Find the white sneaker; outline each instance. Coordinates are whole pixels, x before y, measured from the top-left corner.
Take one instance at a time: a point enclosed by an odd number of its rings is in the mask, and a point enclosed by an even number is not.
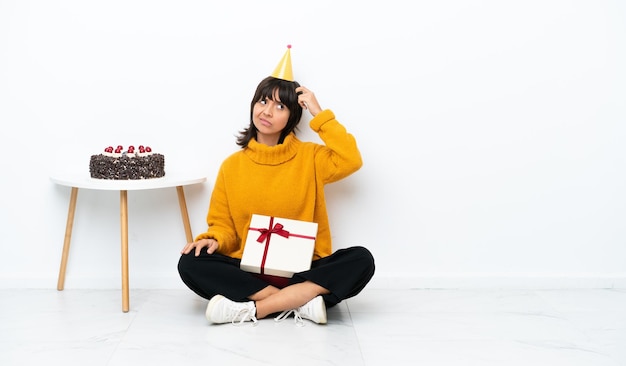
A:
[[[246,321],[252,321],[256,324],[257,323],[256,314],[256,308],[253,301],[243,302],[236,302],[228,299],[221,295],[215,295],[209,302],[206,311],[206,319],[213,323],[224,323],[231,322],[234,324],[237,322],[241,324]]]
[[[322,296],[318,296],[316,297],[297,309],[298,312],[302,318],[307,319],[319,324],[326,324],[327,322],[326,306]]]
[[[327,322],[326,307],[322,296],[318,296],[296,309],[288,310],[284,311],[274,319],[278,322],[288,318],[291,313],[293,313],[295,323],[299,326],[304,326],[302,319],[307,319],[319,324],[326,324]]]

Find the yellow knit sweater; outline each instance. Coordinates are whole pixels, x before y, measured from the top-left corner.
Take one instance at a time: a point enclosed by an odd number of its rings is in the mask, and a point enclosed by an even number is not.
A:
[[[208,230],[197,236],[196,240],[213,237],[219,244],[218,253],[241,259],[251,216],[257,214],[318,223],[318,230],[313,259],[317,259],[330,255],[332,251],[331,236],[324,194],[324,185],[341,179],[358,170],[362,164],[361,156],[354,138],[336,119],[332,111],[324,110],[316,115],[310,122],[311,129],[318,133],[325,145],[300,141],[293,133],[287,136],[282,144],[271,146],[263,145],[252,139],[247,147],[229,156],[221,165],[212,194],[207,218]]]

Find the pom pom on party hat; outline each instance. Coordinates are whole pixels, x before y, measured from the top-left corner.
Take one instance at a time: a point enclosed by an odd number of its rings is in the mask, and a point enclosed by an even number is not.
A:
[[[273,77],[289,81],[294,81],[291,62],[291,57],[290,53],[291,45],[287,45],[287,50],[271,75]]]

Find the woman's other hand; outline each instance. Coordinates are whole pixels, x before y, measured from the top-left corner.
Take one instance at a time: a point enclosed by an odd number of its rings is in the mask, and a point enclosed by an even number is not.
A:
[[[302,108],[308,110],[313,117],[323,110],[322,109],[319,104],[313,92],[302,86],[295,89],[298,96],[298,102]]]

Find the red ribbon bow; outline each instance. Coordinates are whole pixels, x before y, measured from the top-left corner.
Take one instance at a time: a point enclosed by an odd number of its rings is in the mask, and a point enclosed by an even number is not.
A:
[[[279,223],[276,223],[273,228],[269,229],[262,228],[257,230],[262,234],[257,238],[257,242],[261,243],[263,242],[270,237],[271,234],[277,234],[286,238],[289,238],[290,232],[283,229],[283,225]],[[270,226],[271,228],[271,223]]]

